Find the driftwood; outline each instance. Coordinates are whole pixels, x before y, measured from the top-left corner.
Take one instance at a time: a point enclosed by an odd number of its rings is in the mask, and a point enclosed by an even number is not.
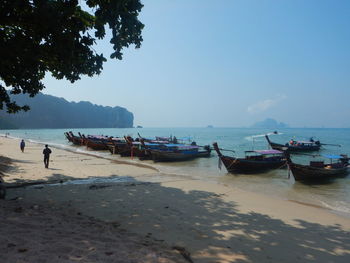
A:
[[[26,182],[20,183],[6,184],[6,188],[10,189],[11,188],[21,188],[29,186],[38,185],[56,184],[66,182],[64,181],[69,181],[67,180],[57,180],[53,181],[40,181]]]
[[[94,185],[90,185],[89,188],[91,190],[103,189],[104,188],[111,187],[111,185],[98,185],[92,184]]]
[[[191,260],[190,252],[188,252],[184,247],[176,246],[171,247],[175,250],[177,250],[188,262],[193,263],[194,263],[192,259]]]

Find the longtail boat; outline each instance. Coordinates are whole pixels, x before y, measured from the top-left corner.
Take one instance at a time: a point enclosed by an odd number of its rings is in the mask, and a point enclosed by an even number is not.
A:
[[[130,136],[124,136],[125,143],[119,143],[117,147],[118,154],[123,157],[130,157],[137,156],[138,153],[136,151],[137,151],[137,147],[134,144],[134,139]],[[135,151],[135,154],[134,152]]]
[[[131,148],[127,141],[126,140],[127,137],[129,141],[133,142],[134,140],[129,136],[124,136],[124,138],[112,138],[106,142],[106,145],[111,153],[112,154],[119,154],[122,156],[130,156],[131,152]]]
[[[151,159],[151,155],[150,154],[147,150],[150,144],[150,143],[144,141],[144,139],[140,139],[137,141],[132,140],[132,138],[130,137],[124,136],[127,146],[125,147],[124,154],[121,154],[121,156],[130,156],[131,158],[136,157],[137,157],[141,160],[146,160]],[[157,146],[160,144],[153,144]]]
[[[165,144],[164,141],[145,141],[145,139],[144,138],[140,138],[140,146],[138,150],[138,156],[140,160],[147,160],[152,159],[152,154],[151,150],[158,150],[161,144]]]
[[[72,131],[68,131],[70,132],[66,132],[64,133],[67,139],[71,142],[76,145],[82,145],[83,143],[83,141],[81,137],[79,136],[75,136]]]
[[[72,142],[71,138],[68,132],[64,132],[64,134],[68,140],[68,141]]]
[[[285,144],[281,144],[277,143],[271,141],[267,134],[265,137],[268,142],[268,143],[272,149],[283,151],[286,150],[295,152],[312,151],[319,151],[321,147],[322,144],[318,140],[316,141],[312,140],[308,141],[296,141],[292,140],[289,142]]]
[[[223,163],[229,173],[257,173],[272,169],[283,168],[286,164],[286,159],[282,151],[274,150],[275,149],[269,150],[264,150],[246,151],[246,155],[244,158],[240,158],[229,156],[223,155],[220,148],[219,148],[217,143],[215,142],[213,146],[219,157],[221,162]]]
[[[166,162],[185,161],[190,160],[201,157],[209,157],[211,152],[210,147],[206,147],[203,151],[199,149],[202,148],[196,145],[173,144],[172,144],[164,144],[159,146],[157,149],[147,149],[152,157],[153,161],[158,162]]]
[[[314,181],[334,178],[341,177],[348,175],[348,170],[349,160],[348,156],[343,154],[341,155],[329,155],[325,154],[320,156],[322,156],[331,160],[327,164],[323,161],[312,161],[307,165],[294,163],[292,160],[290,155],[287,150],[285,153],[287,159],[287,163],[289,168],[291,172],[296,181]]]
[[[89,148],[93,150],[108,150],[108,148],[104,142],[99,140],[95,140],[90,138],[86,138],[85,140],[85,144],[87,148]]]

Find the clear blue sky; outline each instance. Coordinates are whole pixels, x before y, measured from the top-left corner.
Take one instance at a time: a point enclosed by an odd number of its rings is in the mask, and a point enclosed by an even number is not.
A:
[[[123,61],[110,60],[105,64],[103,74],[90,78],[85,78],[73,84],[66,81],[53,79],[49,76],[44,80],[47,87],[44,93],[65,98],[70,101],[90,101],[94,104],[125,107],[135,114],[134,124],[149,127],[204,127],[210,124],[215,126],[234,127],[249,126],[268,117],[287,123],[293,127],[350,127],[350,0],[295,0],[291,1],[265,0],[143,0],[144,7],[139,19],[146,25],[143,34],[144,41],[141,48],[125,50]],[[109,57],[111,48],[107,39],[98,45],[97,50]]]

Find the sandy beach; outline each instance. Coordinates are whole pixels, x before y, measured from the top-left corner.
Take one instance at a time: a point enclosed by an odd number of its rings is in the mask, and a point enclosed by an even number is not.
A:
[[[320,207],[278,199],[246,191],[223,184],[217,184],[174,175],[163,174],[150,166],[115,161],[53,148],[49,169],[44,168],[42,152],[43,145],[27,142],[24,153],[20,152],[18,140],[0,137],[0,167],[4,180],[8,186],[6,200],[0,200],[0,248],[1,262],[199,262],[203,263],[252,262],[350,262],[350,218],[335,213]],[[72,184],[70,180],[91,178],[92,177],[107,178],[120,180],[91,181],[86,184]],[[28,187],[14,187],[20,185]]]

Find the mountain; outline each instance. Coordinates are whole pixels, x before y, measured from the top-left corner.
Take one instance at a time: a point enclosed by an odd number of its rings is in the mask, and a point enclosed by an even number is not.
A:
[[[259,122],[257,122],[253,125],[250,127],[255,128],[287,128],[290,127],[286,124],[281,122],[279,123],[275,120],[271,118],[268,118],[263,121]]]
[[[133,114],[126,109],[118,106],[114,107],[96,105],[85,101],[77,102],[69,102],[65,99],[40,93],[31,99],[28,95],[11,95],[11,98],[15,100],[18,105],[29,105],[31,109],[27,112],[21,112],[17,114],[8,114],[4,111],[0,111],[0,128],[4,129],[17,128],[128,128],[133,127]]]

